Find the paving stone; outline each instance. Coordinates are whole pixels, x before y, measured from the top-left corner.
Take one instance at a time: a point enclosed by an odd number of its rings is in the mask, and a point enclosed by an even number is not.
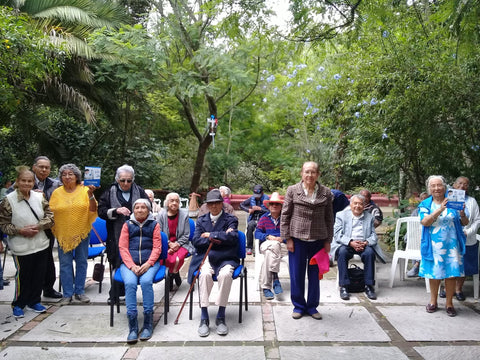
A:
[[[209,341],[263,341],[263,327],[260,306],[249,306],[249,311],[243,311],[243,322],[238,324],[238,306],[232,305],[227,307],[226,314],[226,323],[229,329],[229,333],[225,336],[221,336],[216,333],[215,319],[217,307],[213,306],[209,308],[210,316],[210,336],[203,338],[198,336],[197,330],[200,322],[200,311],[197,305],[194,309],[192,321],[188,319],[188,309],[184,309],[177,325],[174,324],[172,319],[165,327],[162,319],[160,324],[156,326],[151,341],[198,341],[202,342]],[[170,308],[171,319],[175,318],[180,308],[177,305]]]
[[[422,347],[413,347],[424,359],[429,360],[448,360],[452,359],[473,360],[478,360],[480,357],[480,346],[426,346]]]
[[[443,305],[439,302],[439,310],[434,313],[427,313],[425,310],[425,305],[419,306],[381,306],[377,308],[385,315],[387,319],[407,341],[439,341],[480,340],[480,317],[472,310],[464,306],[456,305],[458,316],[451,318],[446,315]]]
[[[339,304],[328,304],[317,308],[323,316],[322,320],[316,320],[309,316],[296,320],[291,317],[291,308],[283,307],[275,307],[274,312],[278,341],[347,341],[356,342],[360,341],[377,342],[389,341],[390,339],[386,333],[376,322],[370,313],[364,307],[358,306],[350,306]]]
[[[109,320],[110,308],[107,306],[83,305],[70,305],[61,307],[53,314],[44,320],[28,333],[21,337],[20,341],[36,341],[85,342],[99,342],[126,341],[128,330],[127,319],[125,313],[115,315],[115,327],[109,327]],[[140,314],[139,322],[143,320]]]
[[[15,318],[12,313],[12,307],[9,305],[0,305],[0,340],[4,340],[13,334],[29,322],[39,314],[25,309],[25,318]]]
[[[296,360],[310,360],[327,359],[358,360],[372,360],[370,359],[395,360],[408,359],[398,348],[394,347],[366,346],[322,346],[320,347],[280,346],[280,353],[281,359]]]
[[[41,347],[19,346],[11,346],[4,349],[0,352],[0,358],[7,360],[16,360],[20,359],[25,360],[55,360],[74,359],[79,360],[84,359],[107,360],[120,360],[128,348],[122,346],[114,347],[94,347],[90,348],[80,347],[49,347],[45,346]]]
[[[188,346],[182,347],[177,347],[173,346],[166,349],[167,354],[171,354],[174,359],[199,359],[220,360],[231,359],[240,360],[244,359],[247,360],[254,359],[258,360],[265,359],[264,348],[261,346],[219,346],[209,347],[205,346],[195,347]],[[144,348],[141,352],[137,360],[149,360],[163,357],[159,353],[159,348]]]

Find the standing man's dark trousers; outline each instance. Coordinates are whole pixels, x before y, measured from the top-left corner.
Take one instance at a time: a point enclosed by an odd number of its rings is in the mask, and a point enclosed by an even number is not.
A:
[[[56,272],[53,255],[53,249],[55,241],[55,238],[52,232],[49,230],[45,232],[49,240],[49,244],[47,257],[45,274],[43,286],[43,291],[45,294],[49,294],[52,292],[56,279]]]
[[[350,246],[342,245],[338,250],[337,264],[339,276],[339,286],[346,286],[350,284],[350,280],[348,276],[348,263],[350,259],[352,259],[355,254],[359,254],[364,265],[364,275],[365,285],[375,285],[375,258],[376,254],[372,247],[366,246],[363,252],[357,252]]]

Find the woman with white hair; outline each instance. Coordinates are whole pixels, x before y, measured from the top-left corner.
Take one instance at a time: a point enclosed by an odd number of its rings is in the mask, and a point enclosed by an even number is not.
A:
[[[456,316],[456,312],[453,306],[453,297],[455,290],[456,278],[464,275],[463,255],[465,251],[465,236],[462,227],[468,224],[468,219],[465,214],[464,210],[455,210],[447,207],[448,200],[446,196],[447,187],[445,179],[441,176],[433,175],[428,178],[426,183],[428,192],[431,196],[421,202],[418,207],[420,219],[423,226],[421,245],[421,259],[419,276],[429,279],[431,294],[430,303],[425,307],[428,314],[437,311],[437,297],[441,280],[445,278],[446,304],[446,314],[451,317]]]
[[[188,210],[180,208],[180,198],[179,194],[172,192],[167,195],[164,204],[164,209],[158,214],[157,219],[163,232],[167,234],[169,241],[168,255],[165,264],[169,269],[170,279],[170,289],[173,290],[173,281],[175,281],[176,286],[179,287],[182,281],[179,272],[184,263],[186,256],[193,251],[193,247],[189,241],[190,233],[189,217]]]
[[[145,189],[145,192],[150,200],[150,201],[152,205],[152,213],[155,218],[160,211],[161,211],[161,207],[155,200],[154,196],[154,192],[150,189]]]
[[[125,286],[125,298],[129,328],[129,334],[127,338],[127,343],[136,343],[138,339],[143,340],[147,340],[152,337],[153,327],[153,311],[154,303],[153,280],[160,266],[158,259],[161,253],[161,237],[159,224],[155,221],[151,212],[151,205],[149,200],[145,199],[137,199],[133,206],[133,213],[128,221],[123,225],[119,241],[119,248],[122,261],[120,268],[121,273]],[[138,336],[137,303],[136,293],[138,283],[142,287],[143,303],[144,325],[142,330]]]

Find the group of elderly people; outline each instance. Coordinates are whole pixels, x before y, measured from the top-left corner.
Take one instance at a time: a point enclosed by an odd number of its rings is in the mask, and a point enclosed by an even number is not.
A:
[[[97,216],[106,220],[108,233],[107,244],[108,261],[122,274],[129,329],[127,343],[150,339],[153,331],[153,279],[158,269],[161,250],[161,230],[168,236],[168,254],[165,264],[169,268],[171,290],[181,285],[180,270],[187,256],[192,255],[188,279],[192,283],[197,270],[200,292],[201,321],[197,334],[204,337],[211,333],[208,306],[214,278],[218,281],[216,331],[220,336],[228,333],[225,314],[234,269],[238,264],[238,219],[224,206],[231,192],[214,189],[207,194],[204,213],[198,217],[195,232],[191,238],[188,210],[180,208],[180,196],[176,193],[168,193],[162,210],[152,198],[152,194],[135,183],[135,171],[130,165],[123,165],[117,169],[114,182],[100,197],[98,204],[94,195],[95,185],[83,186],[81,172],[75,164],[65,164],[59,168],[59,180],[49,179],[50,161],[45,157],[38,157],[31,172],[27,167],[20,167],[13,189],[0,204],[0,229],[9,236],[8,243],[17,267],[15,299],[12,303],[13,315],[23,317],[25,307],[39,313],[47,311],[41,303],[41,296],[60,297],[53,289],[52,274],[52,237],[57,238],[61,282],[63,290],[59,304],[66,305],[74,302],[89,303],[89,298],[85,294],[85,286],[90,228]],[[300,182],[289,187],[283,199],[277,192],[260,204],[269,210],[256,223],[255,238],[260,240],[260,252],[266,256],[262,268],[261,285],[265,298],[269,300],[284,292],[278,276],[281,259],[288,251],[291,298],[293,306],[292,319],[299,319],[307,315],[319,321],[323,317],[318,310],[320,294],[319,280],[331,255],[338,262],[340,298],[349,300],[348,261],[357,253],[364,264],[365,293],[369,299],[376,299],[374,265],[376,257],[384,261],[375,230],[382,212],[370,212],[373,203],[360,194],[352,196],[349,204],[342,197],[342,205],[336,204],[337,194],[318,182],[319,168],[316,162],[305,162],[302,167]],[[478,244],[474,239],[480,223],[478,205],[472,197],[466,197],[466,208],[459,210],[450,209],[445,194],[448,186],[442,176],[431,176],[427,181],[429,196],[418,205],[420,221],[423,226],[422,253],[419,275],[430,279],[431,299],[425,310],[432,312],[437,311],[437,296],[441,280],[445,278],[446,313],[450,316],[456,315],[452,300],[454,295],[461,301],[464,276],[478,273]],[[136,291],[140,283],[143,295],[143,329],[138,328]],[[468,178],[457,178],[455,188],[468,190]],[[43,174],[35,171],[39,163],[45,165]],[[305,298],[305,275],[308,279],[308,290]]]

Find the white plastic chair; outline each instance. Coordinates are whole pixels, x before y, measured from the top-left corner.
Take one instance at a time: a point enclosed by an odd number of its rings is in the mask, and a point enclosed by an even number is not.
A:
[[[395,231],[395,249],[392,262],[389,286],[392,289],[397,265],[398,262],[400,265],[400,279],[404,281],[407,270],[407,266],[406,265],[409,260],[421,260],[420,243],[421,245],[422,226],[419,217],[410,217],[398,218]],[[406,240],[407,238],[405,250],[399,249],[399,243],[400,231],[403,223],[405,223],[407,227]],[[430,288],[428,279],[425,279],[425,281],[427,292],[430,292]]]

